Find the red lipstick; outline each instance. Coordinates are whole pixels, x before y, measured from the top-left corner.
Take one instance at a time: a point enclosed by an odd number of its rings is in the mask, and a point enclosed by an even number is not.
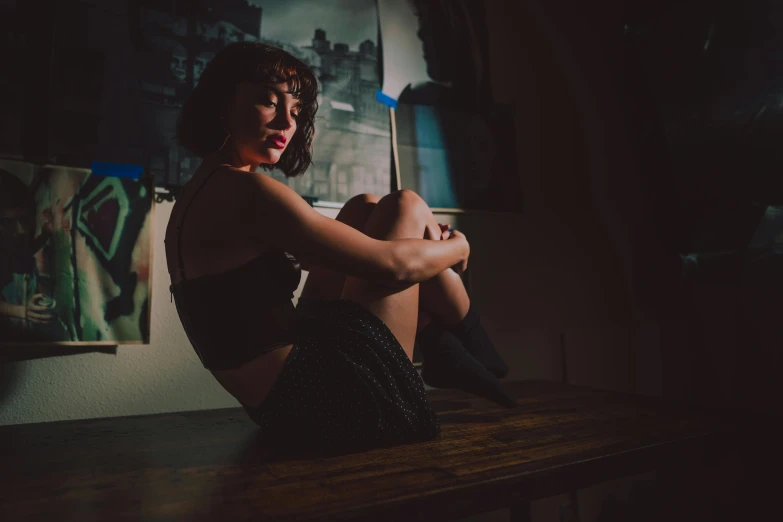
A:
[[[286,140],[285,136],[281,135],[276,135],[269,137],[266,141],[271,143],[271,145],[275,148],[281,149],[284,148],[287,140]]]

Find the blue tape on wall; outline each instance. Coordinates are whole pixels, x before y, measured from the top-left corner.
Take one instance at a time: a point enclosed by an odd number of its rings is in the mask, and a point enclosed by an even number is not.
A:
[[[397,109],[397,100],[385,94],[380,90],[376,90],[376,100],[385,105],[393,109]]]
[[[93,162],[91,166],[92,174],[111,177],[129,178],[134,179],[139,179],[143,172],[143,167],[135,165],[121,164],[98,162]]]

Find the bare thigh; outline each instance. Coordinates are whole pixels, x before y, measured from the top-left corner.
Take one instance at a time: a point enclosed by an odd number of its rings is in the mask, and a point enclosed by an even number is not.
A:
[[[340,299],[345,282],[345,274],[333,272],[315,265],[310,267],[300,298],[304,299],[325,300]],[[373,194],[360,194],[348,200],[337,215],[336,220],[345,223],[353,228],[363,232],[366,223],[381,197]]]
[[[301,294],[301,299],[330,300],[341,298],[346,278],[345,274],[331,271],[319,266],[313,265],[310,269]],[[349,199],[342,207],[335,219],[348,225],[357,230],[364,232],[366,223],[381,197],[374,194],[360,194]],[[420,300],[417,325],[417,330],[424,328],[432,319],[431,315],[422,308],[421,293],[420,289]]]
[[[385,322],[402,346],[411,361],[412,360],[419,313],[419,284],[403,289],[393,289],[375,282],[348,276],[345,280],[342,297],[359,303],[369,309]],[[435,219],[426,203],[415,192],[408,190],[400,190],[383,197],[376,205],[365,224],[364,233],[378,239],[425,238],[425,231],[429,228],[434,237],[439,238],[439,230]]]

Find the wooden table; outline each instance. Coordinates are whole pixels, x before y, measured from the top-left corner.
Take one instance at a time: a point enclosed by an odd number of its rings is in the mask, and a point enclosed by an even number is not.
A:
[[[666,466],[696,465],[721,453],[721,448],[734,447],[754,428],[752,419],[739,414],[726,415],[655,399],[546,382],[508,382],[508,389],[518,397],[519,408],[508,409],[451,389],[427,393],[442,422],[442,435],[430,442],[333,457],[289,457],[260,446],[256,440],[258,430],[239,408],[34,424],[0,427],[0,448],[3,472],[0,482],[0,521],[91,521],[312,520],[364,518],[368,520],[446,520],[511,506],[604,481]]]

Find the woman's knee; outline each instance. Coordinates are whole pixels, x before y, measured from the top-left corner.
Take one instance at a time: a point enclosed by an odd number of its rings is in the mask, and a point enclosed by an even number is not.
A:
[[[396,216],[418,218],[424,223],[431,215],[431,211],[425,201],[414,191],[407,189],[401,189],[384,196],[379,204],[385,204],[386,210],[393,212]]]
[[[366,225],[364,232],[372,237],[381,238],[399,238],[403,237],[420,238],[425,237],[425,229],[429,226],[437,227],[434,217],[426,202],[412,190],[400,190],[391,193],[381,198]]]
[[[363,207],[369,204],[374,204],[380,202],[381,197],[375,194],[369,193],[363,193],[352,197],[345,203],[343,208],[359,207]]]
[[[365,224],[370,215],[374,210],[377,204],[382,199],[374,194],[360,194],[349,199],[343,206],[335,219],[342,222],[359,230],[363,230]]]
[[[440,239],[441,233],[436,219],[427,203],[415,191],[404,189],[396,192],[400,215],[415,221],[423,228],[423,234],[424,238],[435,239]]]

